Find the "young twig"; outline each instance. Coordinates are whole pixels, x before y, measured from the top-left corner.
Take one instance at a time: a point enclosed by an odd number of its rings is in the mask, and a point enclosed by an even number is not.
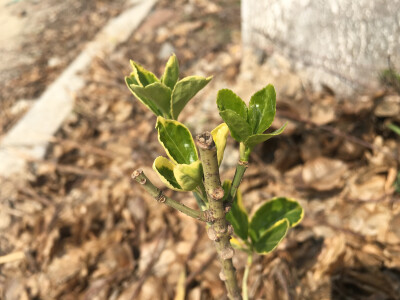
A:
[[[194,209],[188,207],[175,200],[172,199],[164,195],[161,190],[154,186],[152,182],[145,175],[142,170],[135,170],[132,174],[132,178],[142,185],[150,195],[156,199],[157,201],[169,206],[191,217],[204,222],[209,222],[210,220],[208,211],[198,211]]]
[[[245,161],[239,160],[237,165],[234,177],[232,181],[232,184],[229,192],[228,199],[227,198],[228,205],[231,205],[235,197],[239,186],[243,178],[243,176],[248,166],[248,161]]]

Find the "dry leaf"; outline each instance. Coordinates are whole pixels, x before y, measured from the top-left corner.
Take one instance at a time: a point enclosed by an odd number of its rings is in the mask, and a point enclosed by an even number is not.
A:
[[[336,115],[334,107],[335,100],[332,98],[326,98],[321,101],[317,103],[314,103],[311,108],[311,117],[310,117],[312,122],[318,125],[324,125],[329,123],[335,120],[336,119]]]
[[[388,96],[385,96],[377,105],[374,111],[375,115],[378,117],[395,117],[400,115],[400,96],[398,95],[392,95]]]
[[[302,177],[305,184],[310,187],[320,191],[327,191],[336,188],[340,188],[344,186],[343,177],[347,170],[347,165],[342,162],[341,160],[337,160],[323,157],[319,157],[314,159],[307,162],[304,166],[302,172]]]
[[[385,193],[385,186],[386,180],[385,176],[381,175],[371,175],[371,177],[362,178],[362,177],[354,182],[350,179],[349,188],[349,197],[353,199],[363,200],[367,201],[368,200],[373,200],[380,199]]]

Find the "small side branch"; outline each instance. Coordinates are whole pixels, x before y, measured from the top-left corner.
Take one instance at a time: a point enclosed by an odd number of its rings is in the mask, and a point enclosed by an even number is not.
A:
[[[243,178],[243,176],[248,166],[248,161],[245,161],[239,160],[237,165],[235,173],[229,193],[228,198],[227,200],[228,204],[232,204],[233,200],[235,197],[239,186]]]
[[[164,195],[161,190],[156,187],[147,177],[142,170],[135,170],[132,174],[132,178],[143,186],[147,192],[159,202],[171,207],[185,214],[186,215],[198,220],[205,222],[210,222],[210,214],[206,211],[198,211],[194,209],[188,207],[183,204]]]

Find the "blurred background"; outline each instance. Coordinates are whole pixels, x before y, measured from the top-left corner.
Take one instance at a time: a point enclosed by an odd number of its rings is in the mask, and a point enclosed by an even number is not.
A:
[[[182,77],[190,75],[215,76],[210,84],[195,97],[180,115],[179,121],[186,123],[194,135],[222,123],[215,105],[217,90],[231,88],[247,102],[253,93],[272,82],[277,90],[277,117],[272,127],[276,129],[288,120],[285,133],[255,148],[241,187],[246,208],[252,213],[266,199],[279,195],[299,199],[305,210],[305,219],[272,254],[256,256],[249,277],[249,299],[400,299],[400,95],[400,1],[378,1],[188,0],[95,0],[77,1],[0,0],[0,299],[177,299],[225,299],[225,289],[218,276],[220,268],[215,251],[207,237],[203,225],[155,201],[129,178],[133,170],[140,167],[168,195],[192,207],[197,207],[190,193],[177,193],[165,189],[151,169],[154,158],[164,154],[154,129],[155,116],[136,100],[125,85],[124,77],[130,73],[129,58],[160,76],[168,57],[174,52],[178,57]],[[238,144],[229,137],[221,172],[224,179],[232,178],[238,157]],[[236,251],[234,262],[241,282],[247,256]]]

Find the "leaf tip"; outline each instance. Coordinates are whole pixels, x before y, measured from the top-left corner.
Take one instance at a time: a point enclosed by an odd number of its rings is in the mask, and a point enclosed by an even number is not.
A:
[[[136,65],[135,60],[134,62],[131,58],[130,60],[130,64],[133,69],[136,69]]]

